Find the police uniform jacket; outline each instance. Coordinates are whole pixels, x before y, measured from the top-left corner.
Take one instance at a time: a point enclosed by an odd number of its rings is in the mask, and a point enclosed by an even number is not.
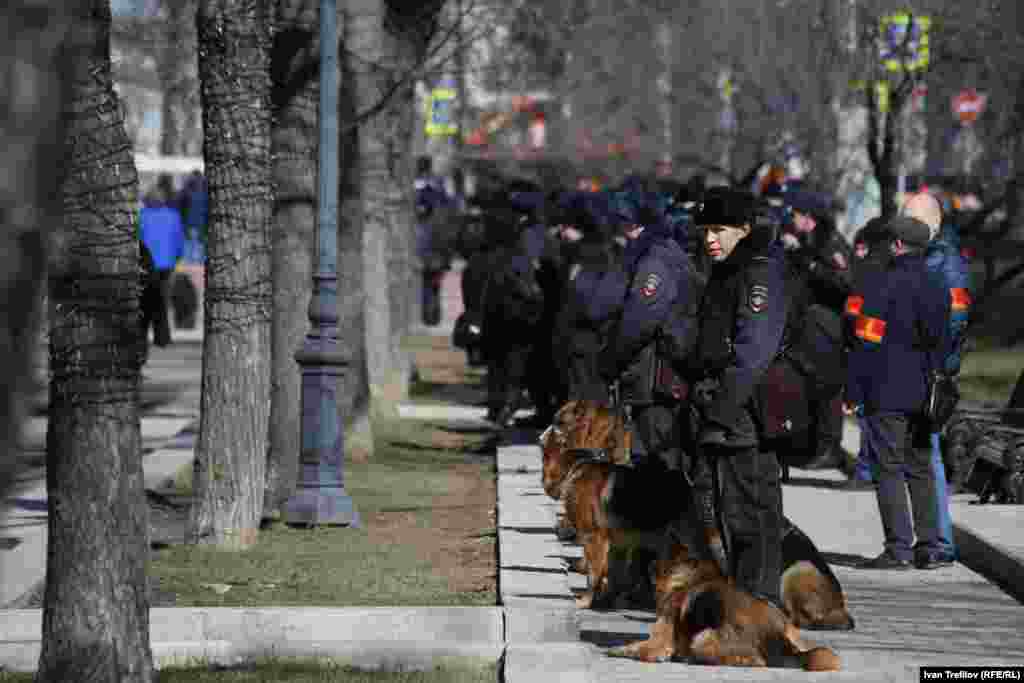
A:
[[[649,225],[639,237],[629,243],[624,254],[626,281],[626,290],[620,319],[613,329],[603,354],[601,365],[606,376],[621,379],[622,398],[627,401],[644,402],[653,400],[655,363],[660,360],[672,366],[680,366],[689,355],[696,341],[698,309],[701,291],[701,282],[690,259],[663,224]],[[600,305],[599,298],[595,296],[594,305]]]
[[[948,324],[950,313],[950,296],[944,282],[927,270],[923,254],[907,254],[894,257],[884,266],[864,268],[858,275],[854,289],[846,304],[846,338],[849,349],[848,370],[845,399],[847,403],[863,406],[865,414],[882,413],[920,414],[926,400],[928,376],[931,371],[941,369],[949,350]]]
[[[782,246],[774,240],[774,232],[764,227],[757,227],[738,243],[734,251],[724,262],[713,265],[700,309],[701,325],[694,369],[697,375],[719,379],[719,387],[702,410],[707,429],[732,430],[741,420],[741,412],[752,407],[754,393],[765,371],[781,350],[788,311],[788,298],[786,294],[786,266]]]

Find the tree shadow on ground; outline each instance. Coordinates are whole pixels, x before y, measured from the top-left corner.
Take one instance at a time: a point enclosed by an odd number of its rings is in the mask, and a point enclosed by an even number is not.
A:
[[[592,630],[581,630],[579,635],[581,641],[593,644],[603,648],[609,648],[619,646],[647,638],[645,634],[618,632],[611,632]]]
[[[464,382],[456,383],[434,382],[422,380],[417,380],[411,386],[409,392],[410,399],[421,401],[428,399],[433,402],[472,406],[486,403],[486,387],[476,382]]]
[[[856,568],[862,563],[872,558],[854,554],[827,552],[822,552],[822,557],[828,564],[832,565],[852,568]]]
[[[786,483],[786,485],[797,487],[806,487],[821,488],[835,490],[844,490],[847,485],[847,480],[835,480],[812,477],[791,477]]]

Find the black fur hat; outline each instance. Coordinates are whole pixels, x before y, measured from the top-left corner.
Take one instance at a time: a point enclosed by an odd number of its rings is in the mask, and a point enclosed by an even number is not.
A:
[[[697,207],[695,221],[696,225],[718,225],[739,226],[754,223],[757,214],[758,200],[752,193],[744,191],[721,187],[708,190]]]

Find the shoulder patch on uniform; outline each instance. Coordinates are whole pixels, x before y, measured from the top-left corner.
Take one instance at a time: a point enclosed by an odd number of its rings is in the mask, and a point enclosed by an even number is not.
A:
[[[748,307],[755,313],[761,313],[765,308],[768,301],[768,290],[767,286],[760,284],[754,284],[749,288],[748,295]]]
[[[645,297],[653,297],[661,283],[660,277],[654,273],[649,273],[640,292]]]

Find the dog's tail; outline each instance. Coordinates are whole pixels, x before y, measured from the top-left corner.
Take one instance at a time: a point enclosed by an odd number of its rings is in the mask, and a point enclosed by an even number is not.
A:
[[[817,630],[851,630],[855,627],[853,618],[848,611],[844,595],[840,586],[831,576],[824,575],[814,563],[807,561],[799,561],[786,568],[783,574],[781,584],[782,598],[789,616],[799,628]]]
[[[837,671],[841,669],[841,661],[837,654],[830,648],[823,646],[812,645],[804,642],[800,637],[798,627],[788,622],[783,635],[783,644],[788,654],[797,660],[801,668],[807,671]]]

